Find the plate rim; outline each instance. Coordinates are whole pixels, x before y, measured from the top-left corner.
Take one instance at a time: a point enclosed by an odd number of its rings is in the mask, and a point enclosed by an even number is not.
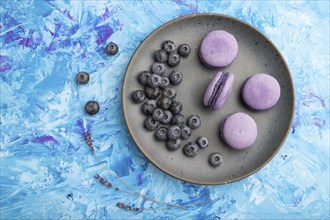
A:
[[[135,145],[148,161],[152,163],[156,167],[163,172],[179,180],[191,183],[193,184],[209,186],[222,185],[230,183],[241,180],[248,177],[257,172],[271,161],[282,147],[286,140],[290,132],[292,125],[295,112],[295,89],[293,80],[291,72],[288,65],[281,52],[269,38],[264,34],[252,25],[238,18],[223,14],[217,13],[194,13],[175,18],[166,22],[149,33],[143,40],[135,50],[129,61],[127,65],[122,83],[122,87],[121,91],[122,93],[121,102],[122,112],[126,127]],[[124,100],[124,95],[125,83],[130,65],[140,47],[156,32],[180,20],[183,20],[199,16],[214,16],[220,18],[225,18],[234,20],[238,22],[242,23],[265,38],[270,45],[275,48],[283,62],[283,63],[289,74],[288,74],[291,82],[290,84],[292,91],[292,111],[288,128],[281,142],[271,156],[255,169],[241,176],[229,179],[225,181],[220,181],[217,183],[210,183],[206,181],[194,181],[188,180],[184,178],[169,172],[165,170],[149,157],[147,155],[139,146],[136,141],[130,127],[128,125],[127,119],[125,115]]]

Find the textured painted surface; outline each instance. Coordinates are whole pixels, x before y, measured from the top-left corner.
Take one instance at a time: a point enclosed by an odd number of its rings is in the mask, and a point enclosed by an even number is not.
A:
[[[329,2],[285,1],[264,2],[256,1],[243,2],[239,1],[201,2],[176,0],[163,2],[151,1],[138,2],[126,1],[101,2],[89,1],[58,2],[46,1],[0,1],[0,30],[1,130],[0,145],[1,172],[0,179],[1,194],[0,205],[1,219],[19,218],[58,219],[76,218],[115,219],[169,219],[180,218],[203,219],[329,219],[329,97]],[[231,184],[219,186],[202,186],[181,182],[161,172],[146,160],[137,149],[127,131],[121,113],[121,84],[128,61],[139,43],[153,30],[164,23],[179,16],[200,12],[210,12],[227,14],[243,20],[253,25],[269,37],[282,52],[292,72],[296,93],[296,110],[292,131],[278,155],[264,168],[252,176]],[[187,211],[166,208],[161,210],[143,210],[139,214],[117,208],[115,203],[120,202],[140,208],[164,208],[146,200],[107,188],[92,177],[98,173],[115,185],[126,190],[125,186],[106,172],[92,154],[84,142],[83,129],[91,131],[100,160],[115,173],[137,190],[158,200],[179,205],[212,200],[208,205],[194,205]],[[101,111],[92,117],[83,114],[83,105],[90,99],[96,99],[101,105]],[[90,84],[78,88],[74,81],[75,74],[82,69],[92,74]],[[117,42],[121,52],[113,57],[106,56],[103,51],[104,46],[111,41]]]

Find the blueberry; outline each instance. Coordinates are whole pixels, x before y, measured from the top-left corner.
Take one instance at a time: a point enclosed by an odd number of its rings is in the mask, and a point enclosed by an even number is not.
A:
[[[149,116],[144,122],[144,127],[149,130],[151,131],[157,129],[159,125],[159,121],[154,120],[153,118]]]
[[[85,111],[90,115],[94,115],[99,112],[100,107],[99,106],[98,102],[94,101],[90,101],[86,103],[85,107]]]
[[[179,114],[182,110],[183,106],[181,102],[174,100],[173,100],[169,108],[169,109],[172,113],[173,114]]]
[[[145,101],[146,97],[145,93],[141,90],[136,90],[136,91],[132,93],[132,98],[135,103],[141,103]]]
[[[156,121],[161,121],[164,116],[164,114],[163,110],[159,108],[155,108],[152,113],[152,118]]]
[[[117,54],[118,50],[118,45],[112,42],[111,42],[106,46],[105,51],[106,53],[110,55],[114,55]]]
[[[153,88],[160,86],[162,81],[162,77],[160,75],[156,74],[151,74],[148,80],[148,86],[152,87]]]
[[[76,82],[79,84],[84,85],[88,83],[90,79],[90,77],[88,73],[83,71],[81,72],[79,72],[76,76]]]
[[[176,150],[181,147],[182,144],[180,139],[175,139],[177,140],[168,140],[166,141],[166,145],[167,149],[172,150]]]
[[[201,125],[201,121],[199,116],[197,115],[193,115],[189,116],[189,117],[187,121],[187,125],[192,129],[195,129],[199,127]]]
[[[167,130],[169,130],[165,127],[159,127],[155,132],[154,134],[155,138],[159,141],[166,141],[167,139]]]
[[[181,114],[175,114],[177,115],[173,115],[171,122],[172,125],[176,125],[180,127],[182,127],[184,124],[184,116]]]
[[[192,144],[194,143],[190,142],[184,146],[183,151],[186,156],[192,157],[196,156],[199,150],[199,148],[197,144]]]
[[[161,62],[163,63],[167,61],[168,57],[167,53],[165,53],[167,52],[163,50],[159,50],[155,52],[154,56],[156,61]]]
[[[170,40],[165,40],[167,41],[163,42],[162,47],[162,49],[168,53],[168,54],[174,52],[176,48],[176,46],[174,42]]]
[[[172,100],[169,98],[164,96],[160,98],[159,98],[157,102],[157,104],[161,109],[166,110],[170,107]]]
[[[209,142],[209,141],[206,137],[202,136],[198,138],[197,141],[196,140],[198,146],[202,149],[206,148],[207,146],[208,148]]]
[[[156,107],[156,100],[150,99],[152,100],[147,100],[142,106],[142,110],[145,115],[151,115]]]
[[[139,81],[141,85],[147,85],[149,80],[149,78],[151,74],[149,71],[143,71],[139,74],[138,78],[138,82]]]
[[[220,165],[221,165],[222,161],[223,163],[223,158],[222,154],[221,154],[217,152],[213,153],[209,156],[209,162],[212,166],[216,167]]]
[[[170,86],[170,82],[168,77],[164,76],[163,75],[161,83],[159,87],[162,89],[164,89]]]
[[[170,66],[177,66],[180,62],[180,55],[176,53],[172,53],[171,54],[170,53],[168,57],[167,64]]]
[[[165,110],[164,113],[164,115],[163,118],[159,121],[163,124],[168,124],[170,123],[173,116],[171,112],[169,110]]]
[[[151,99],[155,99],[159,96],[161,92],[159,88],[159,87],[152,88],[150,87],[146,87],[145,92],[147,97]]]
[[[189,56],[189,55],[191,51],[191,49],[189,45],[187,44],[181,44],[178,48],[178,52],[180,56],[185,57]]]
[[[153,63],[151,67],[151,71],[153,74],[164,75],[165,71],[166,71],[166,67],[164,63],[156,62],[154,63]]]
[[[182,82],[183,77],[182,73],[177,70],[173,70],[170,74],[169,77],[170,83],[173,85],[177,85]]]
[[[169,97],[167,98],[173,99],[175,98],[177,94],[175,89],[170,87],[166,88],[163,90],[163,96],[165,97]]]
[[[191,129],[190,127],[185,125],[185,127],[184,125],[181,129],[181,139],[188,139],[191,135]]]
[[[172,140],[175,140],[180,138],[181,136],[181,131],[180,127],[176,125],[173,125],[169,127],[167,133],[167,137]]]

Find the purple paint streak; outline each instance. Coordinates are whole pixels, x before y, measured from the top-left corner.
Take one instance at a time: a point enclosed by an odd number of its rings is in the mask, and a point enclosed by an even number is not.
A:
[[[314,122],[313,124],[319,128],[322,128],[324,125],[325,127],[326,121],[316,117],[315,117],[313,118]]]
[[[109,12],[108,8],[106,8],[104,13],[102,15],[102,19],[105,20],[110,16],[110,10]]]
[[[123,26],[123,22],[122,24],[118,18],[116,21],[116,28],[117,26],[118,30],[122,30],[124,25]]]
[[[60,144],[58,142],[53,136],[49,135],[43,135],[43,136],[35,138],[35,142],[39,143],[43,143],[48,142],[58,145],[56,144]]]
[[[22,46],[30,48],[34,50],[40,45],[42,44],[43,38],[42,34],[37,32],[30,31],[29,34],[29,36],[25,38],[26,37],[21,38],[18,43],[18,45],[22,45]]]
[[[199,12],[198,7],[198,3],[196,0],[196,4],[195,6],[192,4],[184,2],[186,1],[178,0],[174,0],[175,3],[181,5],[187,6],[188,7],[190,12],[193,13],[197,13]],[[180,16],[186,15],[184,13],[182,14],[181,12]]]
[[[7,73],[11,71],[11,68],[13,63],[12,59],[6,56],[1,56],[0,54],[0,73]]]
[[[300,126],[301,124],[298,117],[293,121],[292,126],[292,134],[294,134],[296,129],[296,127]]]
[[[322,107],[325,107],[325,101],[321,98],[313,93],[310,93],[309,96],[317,99],[321,102]]]
[[[308,106],[306,107],[310,106],[311,101],[313,104],[313,101],[311,100],[315,99],[319,101],[320,101],[321,104],[324,109],[325,105],[326,107],[324,99],[322,99],[322,98],[318,96],[313,93],[309,93],[311,94],[305,95],[303,100],[304,100],[302,104],[304,106]]]
[[[70,15],[70,11],[65,9],[63,12],[64,15],[72,21],[74,21],[74,18]]]
[[[137,186],[141,186],[143,182],[142,179],[142,175],[140,172],[137,176]]]
[[[98,36],[97,40],[96,41],[97,44],[99,45],[105,43],[110,36],[112,35],[113,31],[113,30],[107,23],[106,25],[102,25],[102,26],[95,27],[95,31],[97,32]]]

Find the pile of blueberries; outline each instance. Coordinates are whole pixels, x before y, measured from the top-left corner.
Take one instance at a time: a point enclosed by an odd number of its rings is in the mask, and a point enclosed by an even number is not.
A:
[[[191,49],[188,44],[182,44],[177,48],[174,42],[170,40],[167,40],[162,43],[162,48],[154,53],[155,62],[151,65],[150,70],[140,72],[138,75],[138,81],[145,88],[142,90],[137,90],[132,93],[132,100],[138,104],[142,103],[142,111],[147,117],[144,122],[144,127],[150,131],[154,131],[155,138],[159,141],[165,141],[167,149],[171,150],[171,151],[179,149],[182,145],[182,141],[190,138],[193,129],[197,129],[201,125],[201,121],[199,115],[190,115],[185,122],[185,117],[181,113],[183,107],[182,103],[175,99],[177,94],[175,88],[173,88],[181,83],[183,79],[183,74],[174,68],[169,74],[166,74],[167,66],[172,67],[179,65],[181,58],[189,56]],[[190,157],[196,156],[199,150],[207,147],[209,142],[206,137],[199,137],[195,143],[190,142],[183,147],[184,154]]]

